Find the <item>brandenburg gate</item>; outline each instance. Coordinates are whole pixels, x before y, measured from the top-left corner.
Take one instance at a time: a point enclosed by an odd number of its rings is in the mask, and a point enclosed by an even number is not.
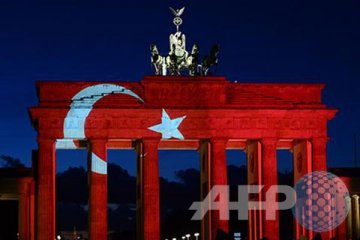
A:
[[[160,240],[160,201],[158,149],[197,149],[200,153],[200,168],[201,176],[199,182],[201,189],[199,200],[203,199],[214,185],[227,185],[226,149],[242,149],[247,153],[248,185],[264,185],[264,191],[278,182],[277,169],[277,149],[288,149],[293,153],[294,178],[295,182],[302,176],[312,171],[326,171],[327,122],[334,117],[337,110],[325,107],[321,97],[324,84],[273,84],[239,83],[230,81],[222,77],[208,77],[209,68],[217,63],[218,45],[213,46],[209,56],[200,63],[198,47],[195,43],[190,53],[185,48],[185,35],[179,31],[183,9],[172,10],[177,31],[170,35],[170,53],[165,57],[161,56],[156,45],[151,45],[151,58],[155,71],[155,76],[144,77],[140,82],[87,82],[43,81],[37,83],[38,106],[30,108],[31,121],[37,132],[38,149],[36,191],[36,240],[53,240],[56,234],[56,162],[55,153],[57,149],[73,149],[86,148],[89,152],[89,235],[91,240],[107,240],[107,149],[135,149],[137,157],[137,238],[143,240]],[[262,210],[249,210],[249,239],[256,240],[266,237],[272,240],[279,240],[279,216],[274,220],[266,220]],[[220,219],[219,211],[210,211],[201,222],[201,239],[214,240],[218,231],[228,232],[228,221]],[[296,239],[301,235],[310,237],[314,234],[295,222],[294,230]],[[333,231],[322,233],[323,240],[335,236]],[[265,194],[259,193],[258,200],[265,200]],[[179,76],[184,70],[188,70],[188,76]]]
[[[36,231],[38,240],[54,239],[56,232],[55,228],[56,202],[55,180],[56,164],[55,153],[56,149],[68,149],[87,148],[89,152],[89,232],[91,240],[107,239],[107,148],[134,149],[137,153],[137,210],[139,239],[160,240],[159,197],[159,180],[158,149],[196,149],[200,151],[201,181],[201,200],[213,186],[227,184],[226,160],[226,149],[242,149],[246,151],[248,163],[248,184],[261,184],[267,187],[277,184],[277,164],[276,153],[277,149],[290,149],[294,157],[294,177],[295,181],[308,172],[327,169],[326,162],[327,122],[334,117],[336,110],[327,108],[321,100],[322,84],[269,84],[237,83],[231,82],[222,77],[149,76],[138,82],[80,82],[46,81],[37,83],[39,105],[30,109],[31,120],[38,133],[38,171],[36,198]],[[274,240],[279,239],[279,220],[265,220],[261,211],[249,211],[249,232],[254,240],[265,236]],[[228,222],[219,220],[218,211],[212,211],[203,220],[201,236],[205,239],[214,239],[218,229],[228,232]],[[296,236],[307,231],[296,225]]]

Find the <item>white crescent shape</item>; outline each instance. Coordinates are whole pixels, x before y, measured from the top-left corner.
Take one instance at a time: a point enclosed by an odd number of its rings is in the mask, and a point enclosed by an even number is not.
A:
[[[137,99],[143,102],[143,100],[136,94],[130,90],[118,85],[110,84],[100,84],[96,85],[90,86],[84,89],[79,92],[72,98],[72,102],[70,106],[70,109],[65,118],[64,122],[63,131],[65,139],[85,139],[85,123],[88,116],[92,110],[94,104],[105,96],[112,94],[126,94],[132,96]]]
[[[91,171],[100,174],[107,174],[107,162],[103,160],[98,156],[94,153],[92,153],[91,156]]]
[[[63,131],[64,139],[58,139],[56,143],[56,148],[76,149],[77,147],[74,142],[75,138],[77,140],[86,139],[85,130],[85,123],[88,116],[92,110],[95,103],[104,97],[110,94],[126,94],[131,96],[143,102],[144,102],[138,95],[124,87],[118,85],[112,84],[97,84],[86,88],[77,93],[71,100],[70,109],[67,114],[64,120]],[[102,159],[92,152],[91,157],[91,171],[96,173],[103,174],[107,174],[107,163]]]

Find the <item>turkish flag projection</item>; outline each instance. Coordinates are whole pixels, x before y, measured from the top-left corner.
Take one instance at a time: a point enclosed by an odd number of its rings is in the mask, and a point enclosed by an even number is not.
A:
[[[210,141],[208,152],[216,155],[201,160],[213,159],[207,166],[209,171],[202,171],[202,186],[207,189],[213,183],[225,183],[226,167],[218,167],[220,163],[224,166],[225,150],[229,142],[241,142],[246,144],[248,167],[248,182],[253,185],[258,184],[267,188],[277,184],[276,150],[279,142],[284,140],[294,143],[301,139],[306,139],[311,142],[311,149],[304,152],[303,147],[295,147],[295,179],[309,170],[307,163],[311,161],[314,168],[320,170],[326,167],[326,151],[327,122],[334,117],[336,110],[325,107],[321,99],[322,84],[271,84],[233,83],[222,77],[166,77],[154,76],[145,78],[139,82],[38,82],[39,105],[30,109],[31,120],[38,132],[41,158],[46,159],[51,158],[54,148],[50,143],[56,142],[56,149],[78,148],[79,144],[90,143],[91,172],[90,179],[93,183],[92,198],[99,202],[90,203],[93,209],[105,207],[106,198],[97,194],[105,195],[104,189],[98,186],[106,183],[107,167],[105,150],[107,142],[113,143],[121,139],[130,142],[134,140],[159,142],[173,148],[184,147],[190,141],[200,142]],[[272,239],[278,239],[278,220],[267,221],[254,209],[251,213],[252,233],[258,232]],[[106,222],[106,217],[95,210],[92,214],[93,224],[91,232],[92,236],[101,239],[106,228],[101,222]],[[44,220],[40,223],[49,231],[43,231],[40,240],[48,240],[55,229],[52,222]],[[53,184],[38,194],[38,199],[50,200],[44,204],[52,205],[52,198],[47,197],[55,193]],[[153,221],[154,227],[144,226],[144,234],[148,233],[158,239],[158,221]],[[54,208],[43,209],[42,215],[55,216]],[[157,199],[157,186],[151,186],[155,189],[147,189],[147,193]],[[47,172],[56,173],[49,164],[49,170],[40,168],[41,175],[46,176]],[[211,221],[213,225],[228,229],[214,217]],[[156,175],[145,174],[150,182],[155,182]],[[38,185],[47,186],[47,180],[42,180]],[[163,139],[175,139],[176,141],[159,141]],[[151,147],[154,154],[159,147]],[[219,139],[224,143],[214,145]],[[208,233],[216,231],[207,227]],[[103,229],[98,234],[94,229]],[[312,159],[307,158],[312,151]],[[154,202],[145,206],[151,207]],[[151,156],[144,153],[145,158]],[[210,183],[204,179],[212,179]],[[262,199],[261,193],[257,198]]]

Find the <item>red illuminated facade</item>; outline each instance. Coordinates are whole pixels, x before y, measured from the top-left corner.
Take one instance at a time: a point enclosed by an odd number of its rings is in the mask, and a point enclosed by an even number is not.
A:
[[[35,239],[35,231],[34,233],[35,225],[35,182],[33,176],[33,171],[30,169],[21,167],[19,168],[0,168],[0,201],[17,201],[17,210],[18,214],[17,219],[17,232],[19,236],[19,239],[31,240]],[[0,239],[14,239],[15,232],[10,231],[14,229],[5,229],[10,226],[5,226],[2,223],[1,228]],[[11,221],[12,216],[8,216],[8,209],[0,209],[2,221]]]
[[[226,158],[226,149],[241,149],[247,152],[248,184],[265,185],[265,189],[277,184],[277,149],[287,149],[292,152],[294,161],[294,177],[295,181],[308,172],[326,169],[327,122],[334,117],[336,110],[326,107],[320,98],[324,84],[272,84],[238,83],[231,82],[222,77],[145,77],[141,82],[82,82],[46,81],[37,83],[39,105],[30,109],[31,120],[38,133],[38,162],[36,190],[36,240],[53,240],[56,234],[55,209],[56,196],[55,187],[56,160],[55,155],[56,149],[72,148],[89,148],[91,170],[89,174],[89,235],[91,240],[102,240],[107,238],[107,195],[106,150],[111,148],[122,149],[134,149],[137,153],[137,205],[138,239],[153,240],[160,240],[160,218],[158,149],[195,149],[200,151],[201,191],[201,198],[205,197],[213,185],[227,185]],[[251,240],[257,240],[265,236],[272,240],[279,240],[279,220],[265,220],[263,211],[251,210],[249,214],[249,236]],[[228,222],[219,219],[218,211],[211,211],[202,222],[201,235],[203,239],[214,240],[218,228],[228,233]],[[168,137],[148,128],[161,123],[164,117],[164,109],[171,119],[184,118],[176,129],[183,135],[183,139]],[[311,237],[313,234],[295,223],[295,236],[297,240],[301,234]],[[109,89],[109,85],[123,87],[119,90],[104,93],[93,91],[92,86],[100,86],[99,89]],[[329,239],[337,234],[335,230],[323,234],[323,239]],[[90,89],[85,95],[78,94],[85,89]],[[136,95],[122,94],[127,91]],[[264,194],[260,194],[259,198],[264,200]],[[84,121],[83,129],[78,129]],[[79,113],[78,108],[86,109]],[[75,107],[76,101],[82,103]]]

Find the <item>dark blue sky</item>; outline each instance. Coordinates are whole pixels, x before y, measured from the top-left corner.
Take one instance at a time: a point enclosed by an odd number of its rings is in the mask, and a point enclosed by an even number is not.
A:
[[[40,2],[0,1],[0,108],[0,154],[5,154],[20,158],[26,165],[30,164],[30,150],[36,147],[36,136],[28,117],[27,108],[36,105],[35,80],[123,80],[138,81],[145,75],[152,74],[150,62],[149,44],[156,43],[162,53],[168,52],[168,35],[175,31],[168,6],[181,7],[186,6],[181,29],[187,36],[188,48],[195,42],[199,43],[201,52],[206,53],[213,43],[219,43],[221,48],[219,65],[216,70],[216,74],[225,76],[230,80],[244,82],[322,82],[327,84],[324,94],[324,101],[329,106],[339,108],[340,112],[329,125],[329,133],[331,137],[328,154],[328,162],[330,166],[351,166],[353,162],[353,134],[358,134],[360,139],[360,129],[359,124],[360,108],[360,2],[356,0],[327,1],[319,0],[291,0],[175,1],[52,1]]]

